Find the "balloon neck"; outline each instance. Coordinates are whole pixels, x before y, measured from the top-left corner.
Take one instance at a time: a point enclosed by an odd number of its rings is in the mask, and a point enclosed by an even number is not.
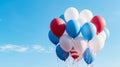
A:
[[[93,64],[87,64],[87,67],[93,67]]]
[[[87,64],[87,67],[90,67],[90,64]]]
[[[88,40],[87,42],[87,48],[89,48],[90,47],[89,42]]]
[[[88,43],[90,40],[87,40]]]
[[[91,67],[91,64],[87,64],[87,67]]]

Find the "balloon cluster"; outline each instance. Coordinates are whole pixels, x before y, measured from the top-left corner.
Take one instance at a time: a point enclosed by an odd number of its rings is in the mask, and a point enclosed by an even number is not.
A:
[[[91,64],[93,62],[94,58],[94,54],[98,53],[104,46],[106,38],[109,36],[109,30],[104,26],[106,26],[105,19],[101,16],[93,16],[92,12],[90,10],[86,9],[83,10],[79,13],[77,9],[73,7],[68,8],[65,12],[63,16],[62,14],[59,18],[55,18],[51,21],[50,26],[50,30],[48,34],[49,38],[52,43],[56,45],[56,53],[59,59],[63,60],[64,62],[70,55],[73,59],[77,60],[79,59],[80,61],[83,57],[84,61],[88,64]]]

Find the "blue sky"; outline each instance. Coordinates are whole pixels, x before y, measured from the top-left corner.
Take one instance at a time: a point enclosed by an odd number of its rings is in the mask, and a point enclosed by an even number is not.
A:
[[[120,1],[118,0],[114,1],[116,0],[0,0],[0,67],[49,67],[57,67],[57,63],[55,51],[54,52],[55,46],[49,41],[48,36],[48,34],[50,22],[53,18],[58,17],[62,14],[63,14],[66,9],[70,7],[74,7],[78,9],[80,11],[84,9],[90,9],[93,13],[95,15],[102,15],[106,20],[107,27],[110,31],[110,38],[108,39],[107,40],[104,47],[100,53],[98,53],[94,62],[94,67],[120,67],[120,51],[120,47],[119,40],[120,42],[119,36],[120,32],[119,28],[120,22],[119,23],[120,13]],[[59,63],[63,66],[65,65],[64,62],[63,62],[59,60]]]

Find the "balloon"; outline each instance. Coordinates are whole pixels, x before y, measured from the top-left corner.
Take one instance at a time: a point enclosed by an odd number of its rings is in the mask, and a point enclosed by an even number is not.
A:
[[[64,35],[60,37],[60,42],[59,40],[60,44],[60,45],[64,51],[69,52],[72,48],[74,43],[73,42],[72,38],[66,35]]]
[[[89,45],[92,50],[95,54],[99,52],[104,46],[106,38],[106,35],[104,31],[94,37],[90,42],[89,40]]]
[[[98,34],[102,31],[104,30],[106,23],[103,17],[101,16],[94,16],[91,21],[96,27],[97,31],[96,33]]]
[[[81,17],[79,17],[77,21],[79,22],[80,27],[81,27],[87,22],[85,18]]]
[[[105,31],[101,31],[103,32],[99,33],[98,38],[103,38],[101,39],[106,40],[106,35]]]
[[[66,22],[64,15],[62,15],[58,18],[60,18]]]
[[[59,37],[55,36],[50,30],[48,34],[49,38],[49,39],[53,44],[57,45],[59,42]]]
[[[70,37],[74,38],[79,35],[80,31],[80,27],[78,23],[76,23],[78,22],[74,20],[70,20],[66,25],[66,31]]]
[[[74,49],[70,50],[70,53],[73,59],[77,59],[79,56],[78,52]]]
[[[87,64],[91,64],[94,60],[94,56],[91,50],[89,49],[91,48],[87,48],[83,54],[84,58],[84,60]]]
[[[86,23],[81,27],[81,31],[82,35],[84,38],[85,39],[89,41],[90,40],[96,35],[96,30],[95,26],[91,23]]]
[[[60,59],[64,61],[69,57],[69,52],[64,51],[60,46],[59,44],[56,48],[56,54],[58,57]]]
[[[82,23],[89,22],[90,22],[93,17],[93,15],[91,11],[87,9],[85,9],[80,12],[79,18],[83,18],[81,20],[85,21]]]
[[[66,22],[67,21],[68,22],[70,20],[77,20],[79,17],[79,13],[77,9],[73,7],[71,7],[67,9],[64,14]]]
[[[108,28],[105,28],[104,30],[106,34],[106,38],[109,38],[110,36],[110,32]]]
[[[79,58],[79,60],[82,59],[83,55],[83,53],[85,50],[87,46],[87,42],[81,37],[76,37],[74,40],[74,49],[78,52]]]
[[[66,26],[65,22],[60,18],[57,18],[53,19],[50,25],[50,28],[53,33],[57,36],[59,37],[62,36],[65,30]]]

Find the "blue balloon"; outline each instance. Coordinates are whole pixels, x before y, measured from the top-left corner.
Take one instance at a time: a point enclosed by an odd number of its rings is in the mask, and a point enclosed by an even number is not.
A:
[[[84,60],[87,64],[91,64],[94,60],[94,56],[91,50],[89,49],[91,48],[87,48],[83,54]]]
[[[60,18],[65,21],[66,24],[66,21],[64,15],[63,14],[58,18]]]
[[[73,20],[71,20],[67,22],[66,27],[66,31],[70,37],[74,38],[79,35],[80,31],[80,27],[77,21]]]
[[[81,30],[80,30],[83,36],[83,38],[89,41],[90,40],[96,35],[96,27],[94,26],[95,25],[90,22],[87,23],[85,23],[81,28]]]
[[[49,39],[53,44],[57,45],[59,42],[59,37],[55,36],[52,32],[53,31],[49,31],[48,35]]]
[[[58,57],[60,59],[64,61],[69,57],[69,52],[64,51],[60,46],[59,44],[56,48],[56,54]]]

